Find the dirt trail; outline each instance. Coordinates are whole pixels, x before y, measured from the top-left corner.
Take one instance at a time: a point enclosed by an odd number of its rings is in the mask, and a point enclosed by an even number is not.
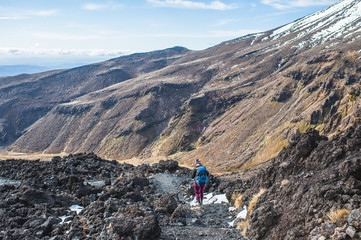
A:
[[[190,201],[187,198],[181,187],[181,182],[186,178],[168,174],[157,174],[152,177],[152,180],[160,193],[177,193],[181,204],[186,208],[188,213],[186,219],[187,224],[175,223],[170,225],[162,226],[162,233],[160,239],[167,240],[180,239],[184,240],[191,239],[206,239],[210,240],[233,239],[242,239],[242,236],[239,230],[231,227],[229,223],[233,221],[235,217],[233,212],[229,210],[230,205],[227,203],[210,203],[213,199],[209,199],[201,206],[194,206],[194,202]],[[211,194],[205,193],[209,198],[213,195]]]

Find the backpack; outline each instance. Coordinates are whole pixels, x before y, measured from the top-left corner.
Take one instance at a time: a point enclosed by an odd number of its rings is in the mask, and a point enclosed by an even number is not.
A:
[[[207,174],[206,168],[205,166],[201,166],[197,168],[197,172],[196,181],[195,179],[196,184],[201,185],[205,185],[208,181],[209,180]]]

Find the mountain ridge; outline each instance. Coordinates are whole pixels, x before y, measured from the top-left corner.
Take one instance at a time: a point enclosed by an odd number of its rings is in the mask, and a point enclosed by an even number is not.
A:
[[[287,25],[266,32],[253,34],[222,43],[202,51],[190,51],[177,47],[169,57],[166,53],[155,60],[146,61],[129,57],[128,75],[115,81],[111,76],[109,84],[80,95],[73,94],[67,101],[55,104],[36,122],[30,124],[26,131],[8,150],[17,151],[55,153],[64,152],[93,152],[110,158],[125,159],[135,157],[147,158],[161,156],[167,156],[188,164],[192,158],[199,157],[220,171],[246,169],[266,161],[276,155],[298,131],[303,132],[315,127],[324,134],[331,136],[345,129],[358,118],[359,107],[360,51],[361,22],[358,10],[361,5],[360,1],[344,0],[325,10],[297,20]],[[114,76],[123,75],[123,61],[111,60],[102,63],[107,74],[115,71]],[[329,34],[326,42],[318,42],[310,37],[321,32]],[[336,29],[334,25],[342,27],[343,40],[326,29]],[[351,24],[337,24],[337,19],[349,19],[353,19]],[[100,71],[94,76],[102,76]],[[317,19],[310,23],[309,18]],[[322,27],[320,23],[329,23]],[[90,75],[93,70],[88,67]],[[346,4],[349,8],[340,7]]]

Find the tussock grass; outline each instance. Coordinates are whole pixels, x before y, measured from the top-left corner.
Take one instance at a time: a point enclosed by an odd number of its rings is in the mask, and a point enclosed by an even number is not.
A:
[[[261,188],[259,192],[258,193],[254,195],[249,203],[247,210],[248,210],[247,215],[247,219],[243,221],[238,224],[237,229],[243,229],[241,234],[243,235],[241,236],[246,236],[248,224],[249,224],[249,220],[252,213],[257,202],[259,198],[266,190],[265,188]]]
[[[334,223],[339,219],[340,219],[345,216],[350,214],[350,210],[343,208],[341,209],[335,209],[337,210],[332,209],[326,214],[328,218],[330,223]]]
[[[247,170],[255,167],[261,164],[266,162],[274,157],[276,157],[280,151],[284,148],[288,146],[288,140],[281,137],[282,136],[277,136],[278,133],[272,136],[265,137],[264,141],[264,145],[257,153],[255,157],[245,163],[240,169],[241,170]]]
[[[259,192],[253,196],[249,204],[248,210],[249,216],[250,216],[253,211],[256,204],[259,198],[266,190],[265,188],[261,188]]]
[[[241,193],[233,192],[231,198],[231,199],[234,203],[235,201],[238,197],[240,194]]]
[[[246,220],[241,222],[240,222],[238,226],[237,225],[237,229],[242,229],[241,235],[244,236],[246,236],[247,231],[247,227],[249,223],[249,219]]]
[[[239,207],[243,207],[243,205],[244,205],[242,200],[243,194],[241,194],[235,199],[234,206],[237,210]]]

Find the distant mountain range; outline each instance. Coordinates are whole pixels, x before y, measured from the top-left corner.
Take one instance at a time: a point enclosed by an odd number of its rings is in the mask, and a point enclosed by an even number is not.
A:
[[[120,57],[104,62],[66,70],[60,70],[31,75],[23,75],[0,79],[0,141],[2,145],[10,145],[9,150],[19,152],[61,153],[92,152],[111,158],[123,159],[127,158],[167,156],[185,162],[198,157],[219,170],[246,169],[264,162],[273,157],[293,140],[293,136],[313,128],[328,136],[338,134],[361,119],[360,83],[361,75],[361,0],[344,0],[328,8],[276,29],[243,37],[223,43],[203,51],[190,51],[181,47]]]
[[[8,76],[12,76],[22,74],[29,74],[42,72],[47,71],[53,69],[49,67],[40,66],[24,65],[6,65],[4,66],[0,66],[0,77]]]
[[[58,69],[68,69],[84,65],[86,64],[78,63],[70,63],[68,64],[60,64],[52,66],[46,66],[26,65],[0,65],[0,77],[15,76],[15,75],[26,74],[30,74],[43,72]]]

